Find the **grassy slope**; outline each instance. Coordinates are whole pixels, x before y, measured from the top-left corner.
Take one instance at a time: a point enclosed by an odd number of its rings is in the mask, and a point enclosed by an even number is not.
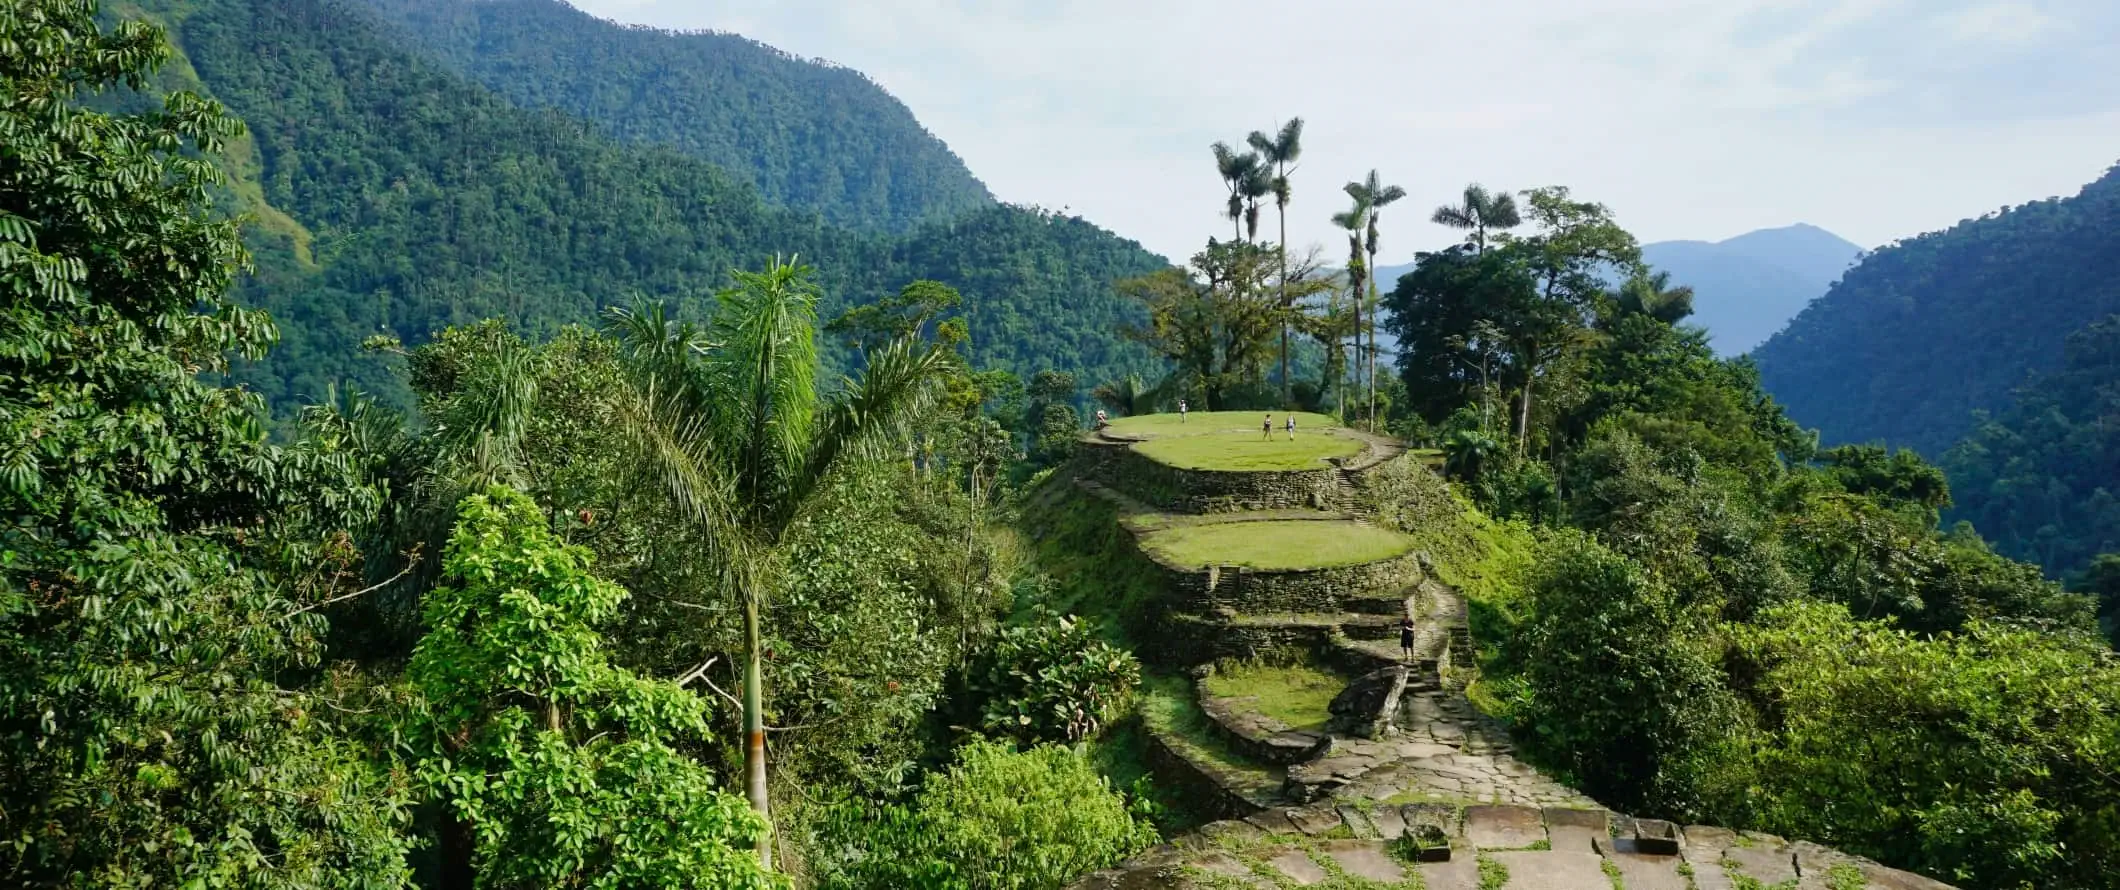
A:
[[[1293,521],[1231,522],[1172,527],[1146,534],[1142,545],[1171,563],[1188,566],[1239,565],[1262,570],[1314,568],[1363,564],[1397,556],[1412,550],[1413,540],[1385,529],[1343,521],[1297,520]]]
[[[1234,664],[1223,666],[1202,682],[1207,692],[1221,698],[1251,698],[1251,708],[1294,729],[1322,729],[1330,717],[1328,708],[1331,701],[1348,684],[1345,678],[1309,665]]]
[[[1163,436],[1134,446],[1137,452],[1161,463],[1185,469],[1241,471],[1324,469],[1326,459],[1352,456],[1363,449],[1360,441],[1331,434],[1299,429],[1294,439],[1278,429],[1271,437],[1264,437],[1256,430],[1241,432],[1217,432],[1208,434]]]

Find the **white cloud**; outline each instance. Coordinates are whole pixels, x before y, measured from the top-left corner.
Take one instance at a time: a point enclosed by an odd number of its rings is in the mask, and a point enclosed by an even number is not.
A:
[[[1396,259],[1451,237],[1425,222],[1425,208],[1448,200],[1470,180],[1508,189],[1559,183],[1609,205],[1643,238],[1720,238],[1758,227],[1810,221],[1868,245],[1931,229],[2008,204],[2071,191],[2120,157],[2120,64],[2108,50],[2120,43],[2120,5],[2107,0],[1603,0],[1492,0],[1479,4],[1318,0],[1306,4],[1232,0],[573,0],[596,14],[667,27],[732,30],[803,56],[821,57],[862,70],[899,97],[1003,199],[1071,210],[1176,258],[1227,228],[1207,147],[1299,114],[1309,123],[1290,224],[1292,242],[1341,245],[1327,219],[1344,201],[1339,186],[1374,167],[1412,194],[1387,221],[1385,252]]]

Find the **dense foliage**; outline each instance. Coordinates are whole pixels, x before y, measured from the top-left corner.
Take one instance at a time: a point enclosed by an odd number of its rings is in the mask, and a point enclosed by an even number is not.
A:
[[[721,169],[663,146],[621,143],[555,111],[523,109],[409,50],[371,10],[330,0],[146,0],[140,5],[173,24],[183,57],[163,83],[212,94],[245,121],[251,136],[226,164],[238,175],[230,199],[265,222],[249,234],[260,269],[239,291],[240,301],[272,312],[284,339],[269,358],[236,371],[284,414],[339,387],[365,390],[400,408],[412,401],[391,362],[358,352],[363,339],[380,333],[419,343],[447,326],[504,314],[524,332],[539,337],[645,295],[698,312],[733,269],[791,252],[820,266],[826,315],[895,291],[909,281],[929,278],[959,289],[976,335],[969,351],[977,363],[1027,376],[1050,366],[1099,380],[1150,370],[1148,353],[1119,339],[1116,329],[1138,315],[1109,285],[1165,264],[1138,246],[1074,217],[994,204],[892,236],[837,228],[806,212],[772,208]],[[830,363],[846,368],[854,359],[834,342]]]
[[[903,104],[855,70],[798,58],[735,34],[677,33],[601,21],[558,0],[364,0],[428,53],[520,106],[563,110],[627,141],[667,146],[714,164],[751,184],[768,202],[816,212],[833,225],[897,230],[986,207],[993,200],[958,157],[920,125]]]
[[[389,887],[405,878],[404,786],[348,736],[332,679],[319,676],[319,600],[336,593],[353,558],[338,531],[375,503],[348,486],[345,455],[267,445],[252,395],[202,384],[196,375],[266,346],[273,332],[264,317],[229,304],[224,293],[244,256],[233,225],[205,207],[215,170],[190,152],[213,152],[238,126],[210,102],[175,94],[157,112],[115,117],[78,108],[82,94],[137,78],[167,54],[155,31],[135,24],[101,33],[89,2],[48,0],[0,5],[0,203],[0,612],[0,872],[27,885],[93,887]]]
[[[1058,890],[1082,873],[1117,862],[1155,842],[1156,834],[1076,749],[1047,745],[1019,752],[1003,744],[977,740],[956,752],[956,763],[945,772],[931,773],[917,798],[908,806],[892,808],[863,826],[862,845],[823,886],[835,888],[934,888],[938,890]]]
[[[1034,743],[1041,741],[1075,743],[1098,735],[1129,710],[1141,669],[1133,654],[1104,642],[1091,621],[1075,616],[1061,616],[1039,608],[1030,620],[1001,631],[977,678],[975,693],[987,703],[979,721],[982,730],[992,735]]]
[[[2097,656],[2091,601],[1996,553],[1967,529],[1942,530],[1938,513],[1953,502],[1943,473],[1910,451],[1855,445],[1822,450],[1765,395],[1748,360],[1718,360],[1701,330],[1685,325],[1692,294],[1678,281],[1636,274],[1613,290],[1562,287],[1583,255],[1545,224],[1528,237],[1509,233],[1487,248],[1429,254],[1389,298],[1409,400],[1404,424],[1441,440],[1446,469],[1483,508],[1545,528],[1537,564],[1516,596],[1485,590],[1500,645],[1485,683],[1518,724],[1528,750],[1616,808],[1805,837],[1976,886],[2106,887],[2113,844],[2114,666]],[[1630,241],[1596,206],[1577,204],[1577,245],[1622,258]]]
[[[1957,508],[1952,515],[1968,520],[2006,554],[2040,563],[2055,574],[2079,572],[2097,553],[2120,552],[2120,428],[2120,314],[2076,332],[2067,339],[2062,367],[2024,387],[2009,408],[1982,422],[1942,459],[1951,476]]]
[[[1784,330],[1754,351],[1767,387],[1800,423],[1819,428],[1829,442],[1884,441],[1937,457],[1975,426],[1974,410],[2001,412],[2028,374],[2058,368],[2067,336],[2120,310],[2120,166],[2070,198],[2045,200],[1963,221],[1953,228],[1901,241],[1870,254]]]
[[[706,735],[706,701],[672,682],[646,678],[611,665],[597,627],[613,619],[626,591],[589,573],[585,548],[561,545],[534,503],[511,489],[496,487],[464,499],[445,557],[443,583],[425,596],[424,635],[405,672],[420,697],[406,733],[418,780],[446,810],[441,840],[443,882],[462,885],[613,888],[780,887],[744,850],[766,827],[739,799],[718,789],[712,773],[672,747]]]

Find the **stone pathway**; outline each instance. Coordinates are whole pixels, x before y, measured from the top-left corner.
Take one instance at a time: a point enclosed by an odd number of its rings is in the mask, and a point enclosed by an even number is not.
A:
[[[1074,890],[1222,890],[1229,888],[1292,888],[1357,878],[1371,883],[1356,885],[1451,890],[1713,890],[1743,886],[1883,890],[1955,890],[1948,885],[1804,842],[1789,843],[1778,837],[1699,826],[1683,828],[1637,820],[1600,810],[1562,807],[1409,805],[1401,806],[1316,804],[1301,808],[1269,809],[1242,819],[1217,822],[1114,868],[1092,874],[1073,885]],[[1658,852],[1636,838],[1666,830],[1674,844]],[[1416,848],[1445,857],[1440,861],[1417,861]],[[1433,826],[1435,834],[1420,842],[1422,826]]]

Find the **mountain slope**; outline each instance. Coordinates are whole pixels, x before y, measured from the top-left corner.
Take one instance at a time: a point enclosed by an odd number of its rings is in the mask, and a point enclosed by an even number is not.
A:
[[[797,58],[734,34],[679,33],[624,26],[595,18],[558,0],[364,0],[430,56],[523,107],[557,109],[599,125],[607,133],[627,141],[657,144],[711,162],[751,184],[771,203],[817,211],[834,224],[899,231],[919,221],[961,214],[993,203],[987,190],[943,143],[927,132],[903,104],[857,71]]]
[[[1755,353],[1766,388],[1803,424],[1820,428],[1827,443],[1882,440],[1939,456],[1971,428],[1974,410],[2000,411],[2029,375],[2058,368],[2064,342],[2070,334],[2120,310],[2120,165],[2073,197],[2036,202],[1894,244],[1871,254]]]
[[[599,308],[645,297],[677,300],[696,317],[732,266],[754,267],[776,253],[795,253],[821,269],[826,316],[925,276],[961,287],[973,318],[980,359],[1025,374],[1053,366],[1094,382],[1152,366],[1149,354],[1112,333],[1134,310],[1111,290],[1110,279],[1157,269],[1165,261],[1088,223],[1000,205],[895,238],[832,227],[811,214],[765,206],[749,187],[704,162],[663,149],[620,143],[559,112],[525,110],[394,44],[395,35],[366,8],[332,0],[151,0],[135,6],[168,24],[183,56],[175,66],[248,123],[253,150],[235,190],[289,223],[249,231],[259,270],[242,285],[241,299],[272,311],[283,341],[266,361],[239,369],[237,378],[263,391],[281,411],[349,384],[404,403],[403,383],[383,357],[359,353],[362,338],[385,332],[415,344],[445,326],[502,314],[532,334],[595,319]]]
[[[1675,282],[1695,288],[1695,315],[1688,321],[1706,328],[1719,355],[1743,354],[1771,336],[1813,299],[1819,296],[1860,256],[1860,248],[1820,228],[1802,225],[1755,231],[1719,242],[1685,241],[1658,242],[1642,245],[1643,258],[1652,268],[1670,272]]]

